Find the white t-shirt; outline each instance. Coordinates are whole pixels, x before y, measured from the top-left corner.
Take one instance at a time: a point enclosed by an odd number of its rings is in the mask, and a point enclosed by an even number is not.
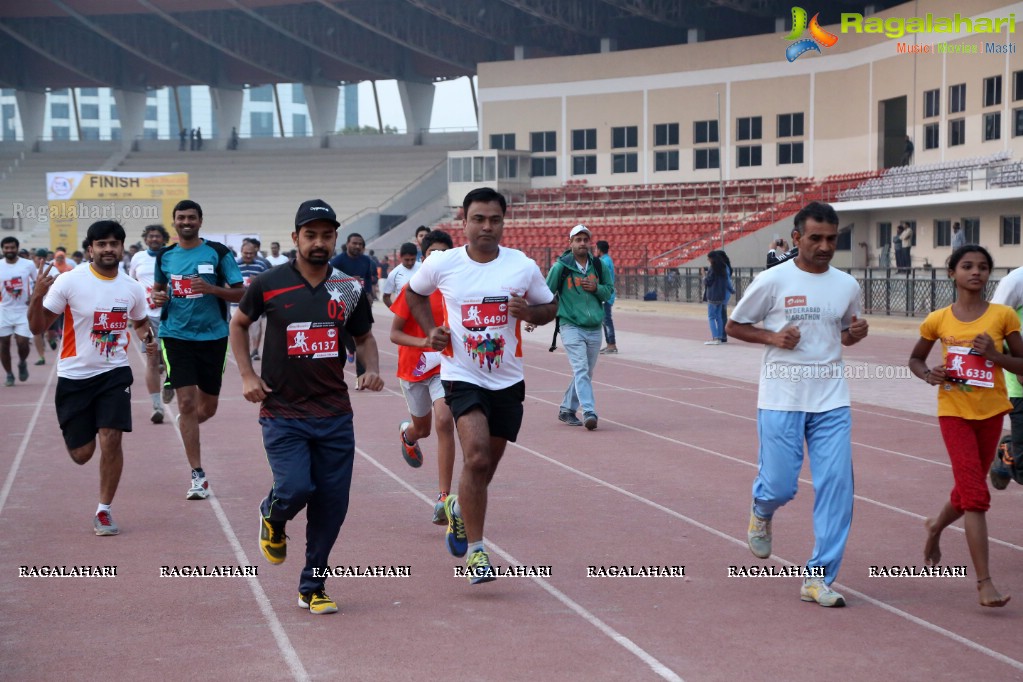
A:
[[[392,295],[397,292],[399,292],[418,270],[422,263],[417,261],[411,269],[400,264],[390,271],[380,293]]]
[[[4,258],[0,258],[0,308],[10,312],[27,312],[28,302],[37,274],[37,269],[31,260],[20,258],[14,263],[10,263]]]
[[[276,266],[284,264],[288,262],[289,258],[283,254],[279,254],[278,256],[274,256],[270,255],[265,257],[265,260],[272,266]]]
[[[524,380],[521,353],[521,321],[508,315],[507,304],[511,295],[523,296],[530,305],[550,303],[554,298],[535,262],[519,250],[501,247],[497,259],[487,263],[479,263],[469,258],[466,246],[434,254],[423,262],[409,282],[409,288],[425,297],[440,289],[445,301],[446,323],[451,329],[451,347],[445,351],[441,361],[441,376],[443,380],[468,382],[489,390],[501,390]]]
[[[821,274],[808,273],[797,267],[794,259],[759,273],[732,312],[731,319],[738,323],[762,323],[765,329],[776,332],[791,324],[799,327],[801,338],[795,349],[787,350],[770,345],[765,347],[759,384],[758,409],[819,413],[850,405],[849,391],[844,376],[841,334],[850,327],[852,317],[859,314],[860,287],[853,277],[833,267]]]
[[[160,317],[162,310],[159,306],[154,305],[151,298],[155,277],[156,257],[149,255],[148,251],[144,250],[136,253],[132,258],[129,269],[130,276],[140,282],[145,289],[148,312],[150,317]]]
[[[43,299],[43,306],[51,312],[65,315],[63,342],[57,369],[58,377],[73,379],[86,379],[118,367],[130,365],[126,351],[129,339],[130,322],[146,318],[148,311],[145,292],[141,284],[119,269],[116,278],[105,278],[91,268],[75,268],[57,278]]]

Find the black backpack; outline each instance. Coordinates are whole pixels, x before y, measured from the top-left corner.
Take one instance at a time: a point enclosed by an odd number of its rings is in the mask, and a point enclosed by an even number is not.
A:
[[[566,280],[571,273],[569,268],[574,267],[575,263],[571,249],[566,249],[557,261],[563,265],[555,294],[559,298],[562,291]],[[601,259],[591,255],[590,259],[593,264],[594,270],[599,283],[603,276],[602,270],[603,266]],[[557,339],[560,329],[560,317],[555,317],[555,327],[549,352],[554,352],[557,348]]]
[[[229,248],[221,243],[205,240],[205,244],[211,247],[218,254],[218,262],[216,270],[217,278],[216,285],[222,287],[226,285],[226,280],[223,276],[220,265],[224,257],[229,255],[233,256]],[[175,243],[161,249],[156,256],[156,264],[155,268],[158,272],[162,266],[162,258],[164,254],[179,246]],[[228,310],[226,300],[216,297],[220,308],[221,317],[226,318]],[[169,305],[165,304],[162,308],[161,313],[161,321],[166,321],[169,311]]]

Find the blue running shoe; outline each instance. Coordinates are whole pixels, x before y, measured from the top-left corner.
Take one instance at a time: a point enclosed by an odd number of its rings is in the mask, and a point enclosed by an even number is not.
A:
[[[448,520],[448,525],[446,535],[446,542],[448,550],[453,556],[462,557],[467,553],[468,546],[464,523],[461,516],[455,514],[454,509],[454,505],[458,495],[448,495],[444,504],[445,513]]]

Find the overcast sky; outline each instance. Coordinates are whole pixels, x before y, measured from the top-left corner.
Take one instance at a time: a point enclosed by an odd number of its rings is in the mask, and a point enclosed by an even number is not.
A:
[[[463,77],[456,80],[437,83],[434,99],[433,113],[430,128],[435,129],[476,129],[477,125],[468,78]],[[405,131],[406,127],[396,81],[377,81],[377,88],[384,126],[390,125]],[[372,87],[369,82],[364,82],[359,85],[359,121],[362,126],[368,125],[376,127],[377,123]]]

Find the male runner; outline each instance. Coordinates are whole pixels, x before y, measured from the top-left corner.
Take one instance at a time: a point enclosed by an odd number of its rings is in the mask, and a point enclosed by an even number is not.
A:
[[[272,267],[265,259],[258,258],[258,246],[253,240],[246,240],[242,245],[240,258],[236,261],[243,278],[243,284],[246,289],[256,277]],[[259,350],[263,332],[263,323],[261,319],[252,321],[249,327],[251,358],[254,362],[260,360]],[[232,314],[237,311],[238,305],[232,304]]]
[[[409,241],[401,245],[399,252],[400,259],[399,264],[390,271],[381,290],[384,303],[389,309],[393,302],[392,298],[396,293],[400,292],[411,277],[417,270],[419,266],[417,259],[417,246]]]
[[[198,237],[203,221],[201,206],[188,199],[179,202],[172,211],[173,224],[179,242],[158,252],[151,300],[162,308],[160,338],[166,372],[165,385],[176,389],[179,414],[178,423],[191,471],[191,485],[185,497],[190,500],[206,499],[209,494],[208,483],[201,461],[199,425],[215,415],[225,367],[229,329],[226,319],[226,303],[239,301],[244,293],[241,274],[231,253],[224,245]]]
[[[10,387],[15,385],[15,377],[13,373],[11,346],[11,336],[15,337],[19,360],[18,369],[20,381],[25,382],[29,377],[27,361],[30,351],[31,335],[27,318],[28,302],[37,271],[30,260],[18,257],[19,241],[12,235],[0,240],[3,258],[0,262],[0,362],[6,374],[5,386]]]
[[[129,266],[129,275],[140,282],[146,291],[150,327],[153,331],[154,338],[159,338],[161,308],[152,302],[152,294],[157,255],[169,240],[169,234],[161,224],[153,224],[144,228],[142,235],[147,250],[139,251],[133,256]],[[161,391],[161,364],[159,355],[151,354],[146,357],[146,387],[152,402],[153,408],[150,421],[155,424],[162,423],[165,415]],[[173,399],[173,391],[169,391],[170,398]]]
[[[132,431],[130,389],[133,379],[126,350],[129,342],[128,325],[130,320],[140,337],[153,341],[148,322],[146,295],[142,285],[121,271],[125,230],[118,222],[106,220],[93,223],[88,229],[86,240],[93,262],[88,268],[77,269],[54,278],[52,264],[40,266],[28,313],[31,330],[41,334],[63,313],[66,329],[57,368],[58,379],[55,398],[57,417],[69,454],[76,464],[86,464],[95,453],[98,435],[100,454],[100,479],[99,504],[92,524],[97,536],[118,535],[119,529],[109,512],[123,469],[122,433]],[[153,343],[148,351],[155,353],[157,347]]]
[[[245,399],[261,403],[260,416],[266,453],[273,476],[273,487],[260,505],[260,549],[269,562],[280,565],[286,558],[285,524],[306,508],[306,561],[300,579],[298,605],[314,614],[335,613],[338,606],[324,591],[329,556],[347,512],[355,447],[351,404],[344,376],[344,358],[340,335],[343,327],[353,336],[367,369],[357,380],[360,388],[381,391],[384,384],[379,374],[377,345],[371,333],[373,317],[363,281],[332,268],[327,262],[335,246],[338,223],[332,207],[318,199],[304,202],[298,209],[293,237],[298,252],[294,261],[257,276],[248,288],[231,323],[231,345],[241,373]],[[255,375],[250,358],[248,326],[265,315],[267,322],[261,376]]]
[[[448,517],[447,547],[454,556],[464,556],[468,550],[468,578],[473,585],[495,579],[483,541],[488,487],[508,442],[516,439],[521,424],[525,391],[520,342],[520,321],[540,326],[554,319],[558,305],[535,262],[520,251],[500,246],[507,204],[504,196],[491,188],[478,188],[468,193],[463,202],[463,224],[468,243],[465,247],[436,254],[425,261],[406,287],[406,298],[412,315],[436,350],[446,350],[440,369],[447,402],[454,416],[464,460],[458,495],[449,495],[444,506]],[[449,326],[437,326],[428,297],[438,289],[444,296]],[[486,334],[487,370],[471,353],[470,335]]]

